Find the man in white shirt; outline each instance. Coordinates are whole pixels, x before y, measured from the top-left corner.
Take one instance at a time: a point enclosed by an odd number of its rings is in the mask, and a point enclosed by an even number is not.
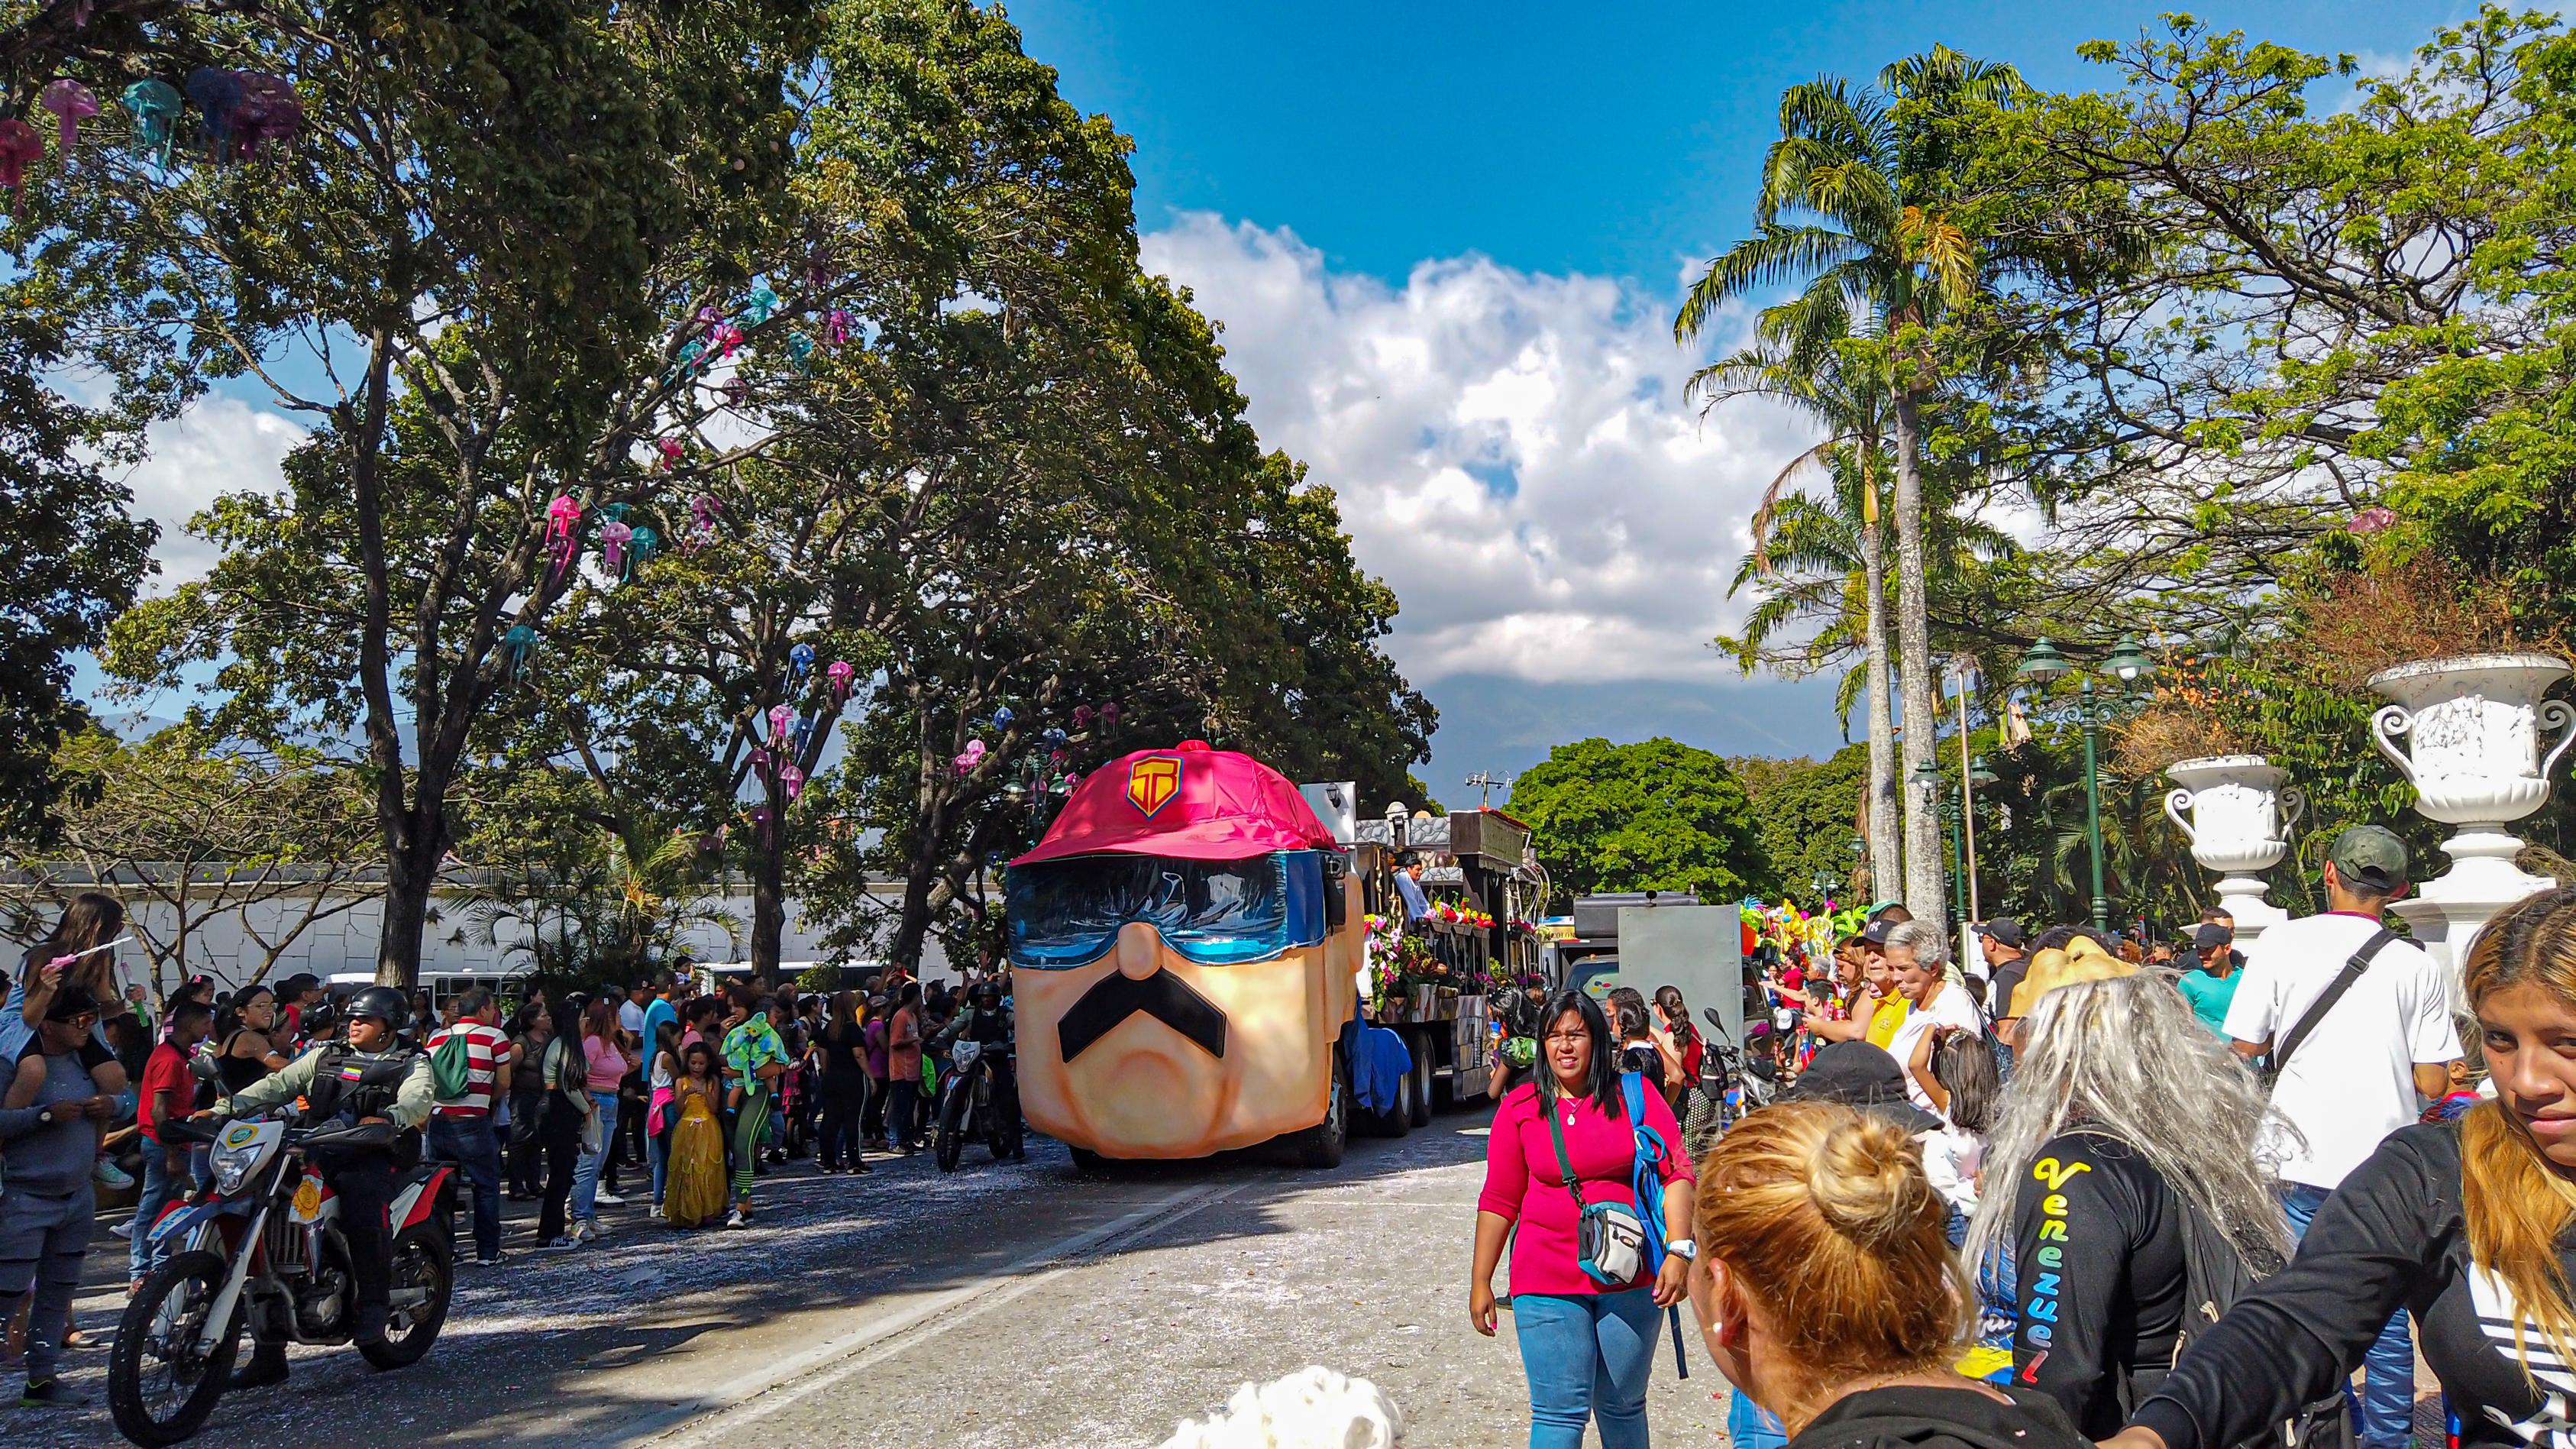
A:
[[[1981,1034],[1985,1021],[1965,987],[1953,980],[1947,935],[1938,923],[1908,919],[1889,928],[1883,952],[1887,965],[1894,973],[1898,992],[1912,1007],[1890,1040],[1888,1051],[1905,1071],[1907,1096],[1918,1108],[1935,1111],[1932,1098],[1921,1083],[1929,1076],[1935,1028],[1947,1026]]]
[[[2272,1056],[2277,1078],[2271,1101],[2304,1142],[2275,1135],[2286,1216],[2300,1236],[2320,1204],[2393,1131],[2418,1120],[2422,1096],[2438,1097],[2447,1090],[2449,1063],[2461,1057],[2446,974],[2424,951],[2404,939],[2383,940],[2347,988],[2295,1041],[2300,1025],[2380,934],[2385,906],[2405,893],[2410,869],[2405,845],[2384,828],[2362,824],[2337,836],[2322,870],[2329,911],[2271,926],[2246,949],[2242,976],[2225,1018],[2225,1033],[2241,1057]],[[2401,1311],[2366,1354],[2367,1391],[2360,1400],[2360,1440],[2365,1449],[2401,1449],[2411,1441],[2413,1351]]]

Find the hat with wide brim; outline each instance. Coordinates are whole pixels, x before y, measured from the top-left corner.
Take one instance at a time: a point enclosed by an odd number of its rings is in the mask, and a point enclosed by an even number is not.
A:
[[[2078,937],[2075,951],[2047,948],[2035,953],[2025,975],[2015,990],[2009,1008],[1996,1014],[2005,1017],[2027,1017],[2042,996],[2058,987],[2085,982],[2120,978],[2135,974],[2140,967],[2112,955],[2086,937]]]

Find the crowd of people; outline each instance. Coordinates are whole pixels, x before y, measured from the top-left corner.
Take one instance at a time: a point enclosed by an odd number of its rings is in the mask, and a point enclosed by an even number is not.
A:
[[[128,1238],[129,1293],[171,1252],[142,1229],[208,1179],[207,1149],[168,1129],[179,1118],[248,1116],[299,1100],[390,1125],[393,1146],[331,1167],[351,1243],[360,1339],[384,1330],[383,1214],[397,1167],[424,1159],[454,1163],[465,1181],[473,1265],[503,1263],[503,1200],[536,1201],[540,1251],[575,1252],[605,1233],[600,1211],[648,1191],[654,1215],[674,1229],[746,1228],[758,1219],[758,1179],[808,1156],[824,1174],[869,1173],[868,1153],[917,1154],[925,1145],[939,1071],[957,1038],[1011,1039],[1007,974],[988,974],[960,991],[892,969],[829,996],[754,977],[706,991],[684,961],[617,991],[530,993],[505,1007],[488,988],[468,988],[444,1003],[379,987],[337,994],[310,974],[223,991],[210,978],[192,978],[158,1005],[116,975],[124,913],[112,896],[82,894],[8,977],[0,1019],[0,1174],[0,1318],[13,1321],[9,1353],[25,1359],[27,1407],[79,1406],[57,1375],[62,1350],[80,1341],[69,1312],[96,1219],[97,1189],[136,1190],[136,1215],[115,1230]],[[284,1376],[283,1344],[262,1343],[235,1383],[248,1388]],[[440,1088],[433,1059],[458,1067]]]
[[[1659,1314],[1686,1298],[1706,1348],[1735,1387],[1728,1432],[1737,1449],[1879,1443],[2213,1449],[2339,1442],[2398,1449],[2414,1441],[2417,1351],[2439,1380],[2453,1443],[2562,1446],[2576,1426],[2576,1322],[2566,1245],[2576,1224],[2576,887],[2527,897],[2479,933],[2458,980],[2386,921],[2411,876],[2403,843],[2364,825],[2334,839],[2321,872],[2328,909],[2239,942],[2220,914],[2162,950],[2075,924],[2027,934],[2011,920],[1978,926],[1984,973],[1962,973],[1940,928],[1889,906],[1849,921],[1825,961],[1767,960],[1738,1081],[1713,1068],[1674,1093],[1680,1032],[1575,994],[1548,1001],[1530,1067],[1502,1085],[1476,1230],[1470,1323],[1489,1335],[1509,1310],[1527,1368],[1533,1449],[1580,1445],[1590,1425],[1605,1449],[1643,1447]],[[1720,1101],[1720,1130],[1677,1154],[1659,1148],[1695,1136],[1674,1107]],[[1632,1025],[1660,1049],[1630,1055]],[[1508,1292],[1491,1282],[1509,1244]]]

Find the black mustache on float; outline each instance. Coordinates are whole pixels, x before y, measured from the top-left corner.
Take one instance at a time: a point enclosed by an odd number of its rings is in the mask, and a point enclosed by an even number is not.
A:
[[[1223,1059],[1228,1021],[1223,1011],[1167,969],[1139,981],[1113,970],[1083,995],[1057,1022],[1061,1058],[1069,1063],[1128,1017],[1142,1011],[1199,1045],[1213,1057]]]

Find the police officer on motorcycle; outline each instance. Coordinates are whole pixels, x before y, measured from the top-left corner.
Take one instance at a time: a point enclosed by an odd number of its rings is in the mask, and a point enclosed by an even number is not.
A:
[[[984,1045],[993,1071],[993,1108],[1000,1121],[1019,1127],[1019,1111],[1012,1048],[1015,1031],[1012,1012],[1004,1003],[1000,980],[988,977],[972,988],[968,1004],[933,1041],[934,1050],[944,1056],[958,1040],[970,1040]],[[1010,1135],[1015,1147],[1012,1160],[1025,1160],[1024,1133],[1015,1129]]]
[[[311,1125],[378,1126],[387,1129],[382,1144],[316,1146],[307,1154],[340,1201],[340,1227],[351,1256],[353,1341],[361,1346],[383,1341],[389,1317],[392,1236],[387,1219],[396,1186],[399,1137],[416,1133],[432,1113],[435,1083],[427,1054],[398,1036],[410,1019],[409,1006],[400,990],[375,985],[357,993],[342,1013],[348,1022],[346,1040],[327,1043],[230,1097],[230,1116],[251,1116],[303,1096]],[[251,1364],[235,1376],[233,1388],[258,1387],[282,1381],[287,1374],[284,1342],[261,1336]]]

